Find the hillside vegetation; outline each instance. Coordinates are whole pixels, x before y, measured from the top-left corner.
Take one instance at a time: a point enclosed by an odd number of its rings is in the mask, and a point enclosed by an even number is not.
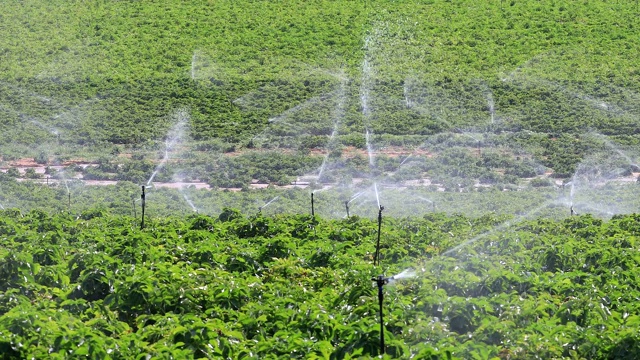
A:
[[[142,153],[153,161],[181,114],[189,126],[181,145],[192,158],[191,168],[209,163],[211,168],[194,170],[192,175],[218,186],[250,182],[260,176],[259,169],[219,178],[220,169],[241,167],[224,156],[227,151],[268,148],[317,149],[339,155],[345,145],[379,152],[391,145],[412,149],[421,147],[438,154],[440,150],[431,146],[440,134],[461,136],[454,144],[464,151],[477,146],[503,152],[514,159],[524,152],[562,177],[569,177],[586,156],[607,146],[595,133],[628,150],[637,148],[640,89],[638,11],[634,1],[366,1],[288,1],[194,1],[177,3],[129,2],[37,1],[5,4],[0,23],[0,141],[4,160],[43,153],[51,163],[78,156],[96,160],[97,154]],[[307,173],[323,161],[303,152],[307,163],[266,178],[267,182],[286,182],[293,176]],[[347,166],[336,160],[329,169]],[[122,178],[139,182],[135,173]],[[114,156],[111,161],[121,165],[125,160]],[[431,176],[426,168],[419,176]]]

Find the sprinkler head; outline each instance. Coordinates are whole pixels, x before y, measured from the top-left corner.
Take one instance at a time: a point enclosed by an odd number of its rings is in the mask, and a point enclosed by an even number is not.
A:
[[[394,277],[390,277],[388,278],[383,275],[379,275],[376,277],[372,277],[371,280],[375,282],[376,282],[377,286],[380,287],[389,283],[391,279],[392,281]]]

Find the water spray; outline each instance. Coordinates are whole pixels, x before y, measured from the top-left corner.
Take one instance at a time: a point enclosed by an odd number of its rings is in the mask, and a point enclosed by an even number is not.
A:
[[[435,201],[433,201],[429,199],[425,198],[421,196],[416,196],[418,199],[426,201],[432,205],[432,212],[436,213],[436,205]]]
[[[380,204],[380,200],[378,191],[377,187],[377,183],[374,183],[374,187],[376,199],[378,207],[382,209],[381,205]]]
[[[191,208],[193,212],[198,213],[198,209],[184,191],[182,187],[180,187],[178,191],[182,194],[183,198]]]
[[[380,275],[376,277],[371,278],[372,281],[375,282],[378,288],[379,314],[380,312],[380,355],[385,354],[384,332],[383,305],[384,299],[383,286],[387,284],[391,284],[399,280],[415,277],[416,273],[413,269],[409,268],[400,273],[390,277],[385,277],[384,275]]]
[[[278,196],[275,197],[263,205],[258,208],[258,214],[260,214],[264,208],[265,208],[275,201],[280,197]]]

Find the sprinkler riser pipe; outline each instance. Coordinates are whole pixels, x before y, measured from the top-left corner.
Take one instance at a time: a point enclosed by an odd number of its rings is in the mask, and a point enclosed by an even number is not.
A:
[[[382,216],[382,212],[384,209],[383,205],[379,207],[378,222],[378,231],[377,238],[376,251],[374,257],[374,266],[376,265],[380,266],[380,259],[379,261],[380,253],[380,244],[381,230]]]
[[[387,278],[382,275],[370,279],[375,282],[378,288],[379,315],[380,321],[380,355],[385,354],[384,328],[383,308],[384,296],[383,290],[383,286],[389,282],[393,278]]]
[[[383,288],[381,284],[378,288],[379,309],[380,315],[380,353],[383,354],[385,353],[384,329],[383,308],[384,297],[383,292]]]
[[[141,187],[142,192],[141,193],[141,206],[142,210],[141,217],[141,230],[144,229],[145,212],[146,198],[145,191],[145,187],[143,184]]]
[[[311,196],[311,214],[313,218],[315,216],[314,205],[314,194],[312,191]]]

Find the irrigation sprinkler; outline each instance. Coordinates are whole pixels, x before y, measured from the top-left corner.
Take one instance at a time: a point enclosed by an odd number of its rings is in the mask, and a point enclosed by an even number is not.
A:
[[[279,196],[277,196],[270,200],[266,203],[258,208],[258,213],[259,215],[262,211],[264,209],[279,198]]]
[[[371,281],[374,281],[378,287],[379,314],[380,324],[380,354],[385,354],[384,335],[383,303],[384,298],[383,291],[383,286],[388,283],[394,277],[388,278],[383,275],[378,275],[377,277],[373,277]],[[380,205],[379,207],[378,220],[378,232],[376,250],[374,258],[374,266],[376,265],[380,266],[379,255],[380,257],[380,237],[381,233],[382,213],[384,207]]]
[[[571,216],[575,216],[578,215],[576,211],[574,210],[573,205],[571,205],[570,210],[570,214]]]
[[[382,212],[384,209],[383,205],[379,207],[378,220],[378,229],[377,240],[376,251],[374,257],[374,266],[376,265],[380,266],[379,256],[380,258],[380,244],[381,230],[382,216]]]
[[[386,277],[383,275],[379,275],[376,277],[372,277],[371,280],[377,284],[378,288],[379,313],[380,325],[380,355],[385,354],[384,331],[383,304],[384,301],[383,286],[390,283],[404,279],[410,278],[416,276],[416,273],[410,268],[403,270],[402,272],[390,277]]]
[[[69,191],[68,194],[68,211],[71,212],[71,195]]]
[[[385,354],[384,331],[383,306],[384,297],[383,290],[383,286],[389,283],[389,281],[394,277],[388,278],[384,277],[384,275],[378,275],[377,277],[373,277],[371,280],[375,282],[378,288],[379,315],[380,323],[380,355]]]
[[[347,218],[350,217],[349,206],[349,201],[347,200],[348,201],[344,201],[344,206],[345,204]]]
[[[142,184],[141,188],[142,192],[141,193],[141,217],[141,230],[144,229],[145,208],[145,198],[146,198],[145,194],[145,190],[146,186]]]
[[[314,205],[314,194],[312,191],[311,196],[311,214],[313,218],[315,216]]]

